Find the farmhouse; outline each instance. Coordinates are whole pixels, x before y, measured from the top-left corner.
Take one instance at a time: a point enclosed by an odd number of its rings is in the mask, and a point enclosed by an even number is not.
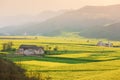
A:
[[[104,41],[99,41],[97,44],[97,46],[101,46],[108,47],[113,47],[113,44],[109,42],[107,43],[102,42]]]
[[[44,55],[45,51],[44,53],[44,48],[42,47],[38,47],[35,45],[20,45],[19,49],[17,50],[16,54],[20,54],[28,56],[31,55]]]

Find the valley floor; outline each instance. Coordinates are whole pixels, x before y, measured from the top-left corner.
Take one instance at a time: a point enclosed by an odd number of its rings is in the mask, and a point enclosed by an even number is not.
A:
[[[82,38],[68,38],[54,37],[52,38],[48,37],[40,37],[36,40],[9,40],[13,42],[14,46],[12,47],[17,48],[18,48],[20,44],[34,44],[40,46],[44,46],[46,50],[46,46],[48,46],[52,47],[50,51],[49,55],[44,55],[46,56],[42,58],[38,56],[8,56],[7,58],[13,61],[24,68],[29,72],[31,71],[37,73],[41,73],[45,76],[48,76],[52,78],[52,80],[119,80],[120,78],[119,74],[120,72],[120,48],[101,47],[97,46],[96,45],[99,40],[93,39],[89,39],[89,41],[88,43],[87,41],[88,39]],[[58,51],[53,54],[52,51],[52,49],[56,46],[58,47]],[[119,45],[120,43],[116,41],[110,41],[115,45]],[[8,40],[3,40],[0,44],[10,41]],[[108,41],[106,40],[102,40],[106,42]]]

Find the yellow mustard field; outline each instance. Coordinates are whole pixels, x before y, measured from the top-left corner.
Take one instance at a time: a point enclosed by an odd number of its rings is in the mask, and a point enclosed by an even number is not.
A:
[[[96,46],[96,45],[99,40],[97,39],[78,38],[73,37],[75,38],[57,37],[51,37],[37,36],[37,38],[36,38],[32,36],[25,36],[25,38],[31,38],[29,39],[24,39],[20,40],[16,39],[2,39],[0,41],[0,50],[2,50],[2,45],[3,43],[12,42],[13,44],[13,48],[18,49],[21,44],[30,44],[39,46],[43,46],[45,49],[46,50],[48,45],[50,48],[51,46],[50,53],[45,55],[44,57],[34,56],[14,56],[6,57],[9,59],[13,61],[17,64],[24,68],[29,72],[31,71],[36,73],[40,73],[44,76],[48,76],[51,77],[51,80],[120,80],[120,75],[119,77],[120,69],[120,47],[104,47]],[[112,42],[114,46],[119,46],[120,44],[120,42],[118,41],[110,41],[111,42]],[[53,49],[53,48],[57,46],[58,47],[58,51],[54,52]],[[11,38],[16,37],[14,38],[19,38],[24,36],[11,36]],[[13,54],[16,52],[7,51],[9,52],[4,52],[9,54]],[[109,41],[108,40],[103,39],[99,39],[105,42]],[[8,37],[10,38],[10,36],[5,36]],[[86,41],[90,40],[89,41],[89,42]]]

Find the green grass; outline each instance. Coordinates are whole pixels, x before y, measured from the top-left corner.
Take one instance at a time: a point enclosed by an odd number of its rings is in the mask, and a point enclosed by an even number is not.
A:
[[[52,47],[50,54],[52,55],[46,55],[45,57],[33,56],[4,56],[7,58],[13,61],[24,68],[29,72],[41,73],[46,76],[50,76],[53,80],[119,80],[120,78],[119,74],[120,72],[120,48],[115,48],[101,47],[95,46],[96,44],[99,40],[93,39],[89,39],[91,41],[88,43],[86,42],[88,39],[82,38],[72,38],[54,37],[40,37],[36,40],[10,40],[12,41],[14,45],[13,48],[18,48],[20,44],[34,44],[40,46],[44,46],[46,50],[48,48],[45,46],[49,46]],[[111,41],[115,46],[120,44],[118,41]],[[52,49],[56,46],[57,46],[59,51],[53,52]],[[3,40],[0,44],[7,42],[9,42],[9,40]],[[107,40],[103,40],[106,42],[107,42]],[[9,53],[13,53],[15,52],[11,52]]]

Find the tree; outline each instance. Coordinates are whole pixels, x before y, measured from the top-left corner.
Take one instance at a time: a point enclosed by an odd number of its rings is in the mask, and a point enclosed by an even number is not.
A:
[[[1,44],[3,45],[3,51],[11,50],[13,45],[13,43],[11,42],[7,42],[9,43],[5,43]]]

